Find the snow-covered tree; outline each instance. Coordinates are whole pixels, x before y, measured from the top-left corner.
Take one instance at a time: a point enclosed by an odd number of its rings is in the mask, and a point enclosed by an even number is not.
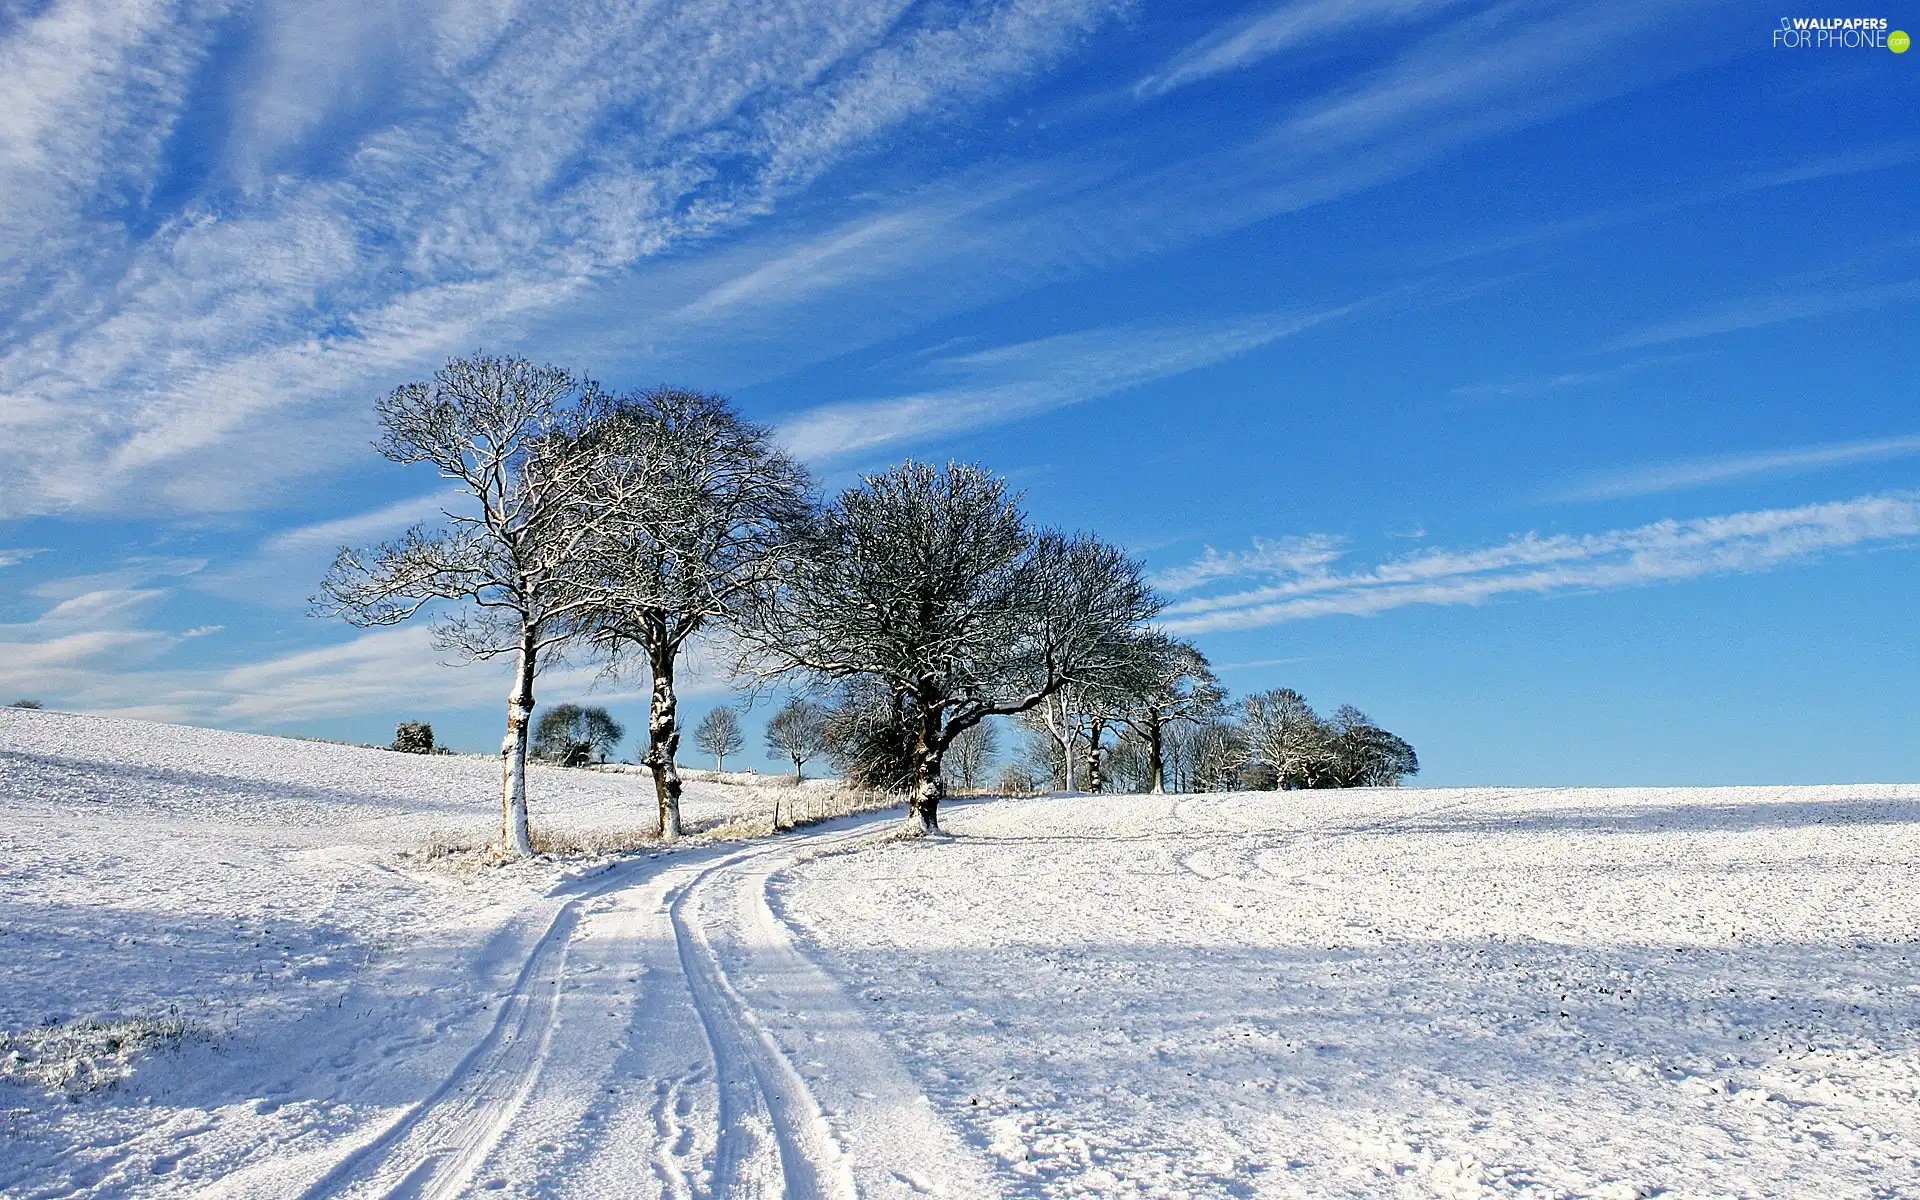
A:
[[[803,766],[810,759],[824,752],[826,748],[826,712],[820,704],[802,697],[793,697],[769,719],[765,732],[765,741],[769,753],[786,757],[793,762],[795,784],[801,783]]]
[[[744,748],[745,741],[735,710],[729,706],[720,706],[710,711],[696,729],[695,741],[698,748],[716,757],[716,771],[724,771],[724,757]]]
[[[1332,769],[1332,731],[1298,692],[1290,688],[1276,688],[1248,696],[1242,704],[1244,728],[1251,756],[1272,766],[1278,774],[1280,787],[1289,789],[1325,787]]]
[[[1136,630],[1158,607],[1135,562],[1096,538],[1033,530],[1002,480],[976,466],[953,464],[945,468],[910,462],[846,491],[822,514],[775,598],[752,624],[754,669],[764,675],[799,673],[836,681],[867,676],[894,699],[897,711],[912,718],[915,782],[907,823],[909,834],[938,832],[938,806],[945,793],[944,758],[955,736],[990,716],[1024,713],[1066,685],[1096,681],[1131,653]]]
[[[1409,743],[1374,724],[1364,713],[1349,705],[1337,710],[1332,720],[1330,784],[1339,787],[1396,787],[1403,778],[1419,773],[1419,763],[1413,748]]]
[[[422,754],[432,754],[436,752],[434,734],[430,723],[415,721],[404,721],[396,724],[395,735],[388,749],[398,752]]]
[[[1029,753],[1036,767],[1043,768],[1052,783],[1068,794],[1076,793],[1082,742],[1078,709],[1075,704],[1075,689],[1068,684],[1019,717],[1019,722],[1039,743]]]
[[[1237,786],[1237,769],[1248,761],[1250,751],[1245,731],[1240,723],[1223,718],[1205,722],[1193,729],[1188,739],[1188,752],[1191,757],[1190,788],[1197,792],[1229,790]]]
[[[843,779],[855,786],[873,791],[903,793],[912,788],[916,772],[914,748],[918,725],[911,699],[869,676],[855,676],[841,682],[834,690],[834,701],[826,710],[823,733],[829,756]]]
[[[1223,715],[1225,693],[1204,654],[1191,644],[1155,631],[1144,638],[1144,666],[1137,683],[1119,710],[1119,719],[1143,740],[1147,753],[1148,790],[1156,794],[1166,791],[1166,735],[1170,725],[1193,727]]]
[[[603,707],[564,703],[547,710],[538,723],[533,742],[534,756],[566,766],[582,766],[597,757],[604,761],[625,736],[625,728]]]
[[[479,660],[511,655],[514,664],[502,750],[502,854],[530,854],[525,771],[536,674],[551,652],[571,635],[582,601],[568,574],[578,555],[585,526],[570,517],[585,473],[556,431],[575,402],[594,396],[594,388],[563,368],[477,354],[449,362],[429,380],[405,384],[378,402],[382,455],[399,464],[429,464],[457,484],[465,499],[435,523],[416,525],[400,537],[366,551],[342,547],[314,600],[315,611],[365,627],[397,625],[435,602],[454,602],[436,614],[436,644]]]
[[[594,603],[582,626],[618,666],[630,654],[644,663],[652,680],[647,750],[641,760],[653,773],[662,837],[679,836],[681,783],[676,765],[680,735],[675,678],[679,657],[691,639],[730,625],[747,607],[745,597],[768,582],[777,559],[810,518],[809,478],[804,468],[774,444],[769,430],[741,419],[722,396],[663,386],[616,399],[600,397],[584,407],[571,436],[590,451],[594,469],[579,505],[579,521],[591,533],[582,545],[578,572]]]

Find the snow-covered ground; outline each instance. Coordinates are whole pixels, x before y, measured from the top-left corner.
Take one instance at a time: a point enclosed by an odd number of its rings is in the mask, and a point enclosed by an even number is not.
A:
[[[1021,1193],[1052,1195],[1888,1197],[1920,1195],[1920,787],[1477,790],[1056,799],[959,807],[945,822],[957,839],[819,860],[778,885],[779,905],[903,1048],[912,1070]]]
[[[0,1036],[0,1195],[655,1195],[1895,1196],[1920,1194],[1919,787],[1434,791],[950,802],[950,839],[901,844],[876,837],[893,816],[855,817],[772,839],[700,842],[676,852],[459,871],[406,850],[481,841],[496,823],[497,764],[18,710],[0,713]],[[628,773],[534,771],[534,822],[589,837],[650,823],[648,780]],[[687,811],[699,826],[764,816],[764,790],[696,778]],[[36,1031],[98,1025],[90,1059]],[[96,1073],[37,1083],[63,1052]]]

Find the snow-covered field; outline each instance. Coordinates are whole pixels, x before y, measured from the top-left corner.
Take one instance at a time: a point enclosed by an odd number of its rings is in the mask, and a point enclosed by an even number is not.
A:
[[[950,802],[948,839],[903,844],[874,837],[893,817],[855,817],[777,838],[462,874],[403,850],[482,838],[495,821],[495,765],[59,714],[0,712],[0,1035],[0,1145],[0,1195],[657,1195],[762,1194],[1857,1197],[1920,1195],[1919,787],[1438,791]],[[651,794],[637,776],[539,770],[532,779],[534,820],[583,833],[644,826]],[[53,1051],[35,1030],[90,1020],[111,1031],[155,1030],[143,1053]],[[764,802],[754,790],[696,781],[688,808],[695,822],[724,822]],[[39,1083],[32,1067],[65,1054],[96,1073]]]

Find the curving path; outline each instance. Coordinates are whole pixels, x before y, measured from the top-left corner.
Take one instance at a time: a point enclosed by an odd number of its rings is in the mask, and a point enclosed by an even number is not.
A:
[[[315,1179],[304,1196],[443,1198],[465,1195],[712,1197],[997,1196],[989,1168],[938,1115],[841,987],[804,954],[771,903],[770,886],[776,874],[804,858],[863,839],[895,818],[864,817],[754,845],[631,860],[556,900],[487,1033],[449,1076],[371,1139]]]

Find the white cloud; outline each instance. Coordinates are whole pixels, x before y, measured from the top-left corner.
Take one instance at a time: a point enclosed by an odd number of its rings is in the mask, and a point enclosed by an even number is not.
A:
[[[902,179],[838,203],[814,237],[788,240],[769,218],[805,185],[913,120],[993,96],[1070,52],[1125,0],[1009,0],[985,6],[909,6],[897,0],[778,6],[725,0],[631,11],[554,9],[533,19],[511,0],[445,0],[405,10],[362,3],[329,10],[326,30],[300,5],[269,4],[254,15],[262,40],[237,57],[246,77],[229,95],[186,97],[195,67],[235,28],[195,9],[146,8],[118,41],[90,25],[41,55],[49,64],[85,45],[100,87],[56,112],[0,71],[0,104],[38,113],[30,130],[60,130],[61,183],[36,207],[58,225],[20,239],[10,275],[30,288],[0,305],[0,513],[239,510],[277,505],[301,478],[363,455],[372,396],[451,353],[526,340],[657,374],[662,363],[697,363],[721,387],[791,369],[1051,275],[1146,253],[1368,187],[1484,136],[1543,120],[1663,74],[1725,42],[1688,37],[1684,4],[1594,4],[1543,15],[1524,4],[1439,20],[1380,70],[1350,76],[1263,135],[1229,146],[1125,133],[1010,168],[1002,158],[925,183]],[[882,409],[906,438],[956,412],[962,428],[1006,407],[1062,401],[929,390]],[[158,147],[205,103],[229,105],[231,120],[203,180],[174,178]],[[1294,45],[1280,27],[1330,30],[1404,11],[1377,1],[1346,9],[1303,4],[1275,10],[1258,46]],[[152,145],[142,151],[89,116],[106,110]],[[129,197],[104,217],[75,206],[74,196]],[[0,42],[0,55],[28,45],[27,23]],[[48,10],[113,15],[77,2]]]
[[[1310,558],[1294,571],[1254,554],[1257,569],[1241,574],[1279,574],[1277,581],[1233,593],[1182,600],[1165,609],[1165,627],[1182,634],[1254,628],[1326,615],[1370,615],[1406,606],[1477,604],[1501,596],[1618,589],[1719,574],[1758,572],[1845,549],[1920,537],[1920,492],[1895,492],[1836,502],[1659,523],[1590,535],[1519,535],[1495,546],[1465,550],[1433,549],[1389,560],[1369,570],[1342,573]],[[1210,552],[1194,566],[1203,572],[1226,558]]]
[[[445,489],[426,495],[404,499],[365,513],[288,529],[272,535],[262,543],[261,550],[264,555],[296,554],[319,550],[331,552],[343,544],[358,545],[404,529],[439,515],[448,507],[457,504],[463,493],[453,489]]]
[[[75,0],[20,22],[0,37],[0,179],[9,289],[0,286],[0,513],[246,509],[274,503],[299,474],[331,469],[360,449],[372,394],[441,357],[504,337],[655,256],[753,225],[808,181],[912,117],[982,96],[1050,62],[1116,8],[1111,0],[1011,0],[990,6],[909,12],[899,0],[786,6],[718,2],[625,10],[550,8],[450,0],[389,18],[385,7],[268,5],[241,26],[193,6],[91,5]],[[205,178],[180,179],[161,149],[179,121],[205,118],[207,105],[232,107],[226,144],[199,145]],[[221,61],[252,73],[228,95],[187,94],[196,66],[237,30],[261,30],[259,43]]]
[[[47,599],[64,599],[90,593],[118,592],[161,580],[193,576],[207,565],[207,559],[181,556],[135,556],[121,561],[119,565],[108,570],[46,580],[29,588],[29,594]]]
[[[1157,588],[1174,592],[1189,591],[1223,579],[1240,579],[1266,575],[1301,576],[1319,573],[1342,555],[1343,539],[1323,533],[1303,536],[1268,539],[1255,537],[1252,550],[1221,552],[1208,545],[1200,558],[1189,564],[1155,573],[1151,581]]]
[[[1599,348],[1604,351],[1640,348],[1703,338],[1847,312],[1869,310],[1920,299],[1920,279],[1854,287],[1778,293],[1739,299],[1692,316],[1651,325],[1629,333]]]
[[[394,711],[437,712],[504,706],[511,666],[505,661],[462,663],[434,648],[431,627],[424,621],[392,629],[349,633],[345,641],[232,666],[191,665],[170,653],[186,642],[222,632],[221,624],[200,625],[177,632],[153,627],[155,610],[172,592],[167,588],[98,588],[77,591],[70,581],[51,590],[57,600],[33,621],[0,625],[0,693],[37,698],[73,710],[257,728],[311,719]],[[538,680],[542,699],[594,697],[597,702],[646,702],[644,680],[605,678],[598,664],[550,659]],[[695,647],[683,662],[678,681],[683,696],[715,695],[728,687],[703,647]],[[136,576],[141,569],[129,567],[93,578]],[[346,630],[313,625],[324,636]]]
[[[1118,327],[1083,331],[934,359],[922,367],[922,374],[961,380],[959,384],[896,397],[823,406],[800,414],[779,426],[779,437],[798,457],[816,461],[976,428],[1103,396],[1223,361],[1352,311],[1355,304],[1309,313],[1270,313],[1242,319],[1172,327]]]
[[[1808,471],[1860,462],[1877,461],[1920,454],[1920,434],[1899,437],[1871,439],[1747,455],[1716,456],[1665,464],[1600,477],[1559,493],[1553,498],[1565,501],[1613,499],[1664,493],[1770,474]]]
[[[1244,69],[1285,50],[1361,28],[1375,30],[1428,16],[1451,6],[1460,0],[1308,0],[1288,4],[1232,23],[1204,37],[1174,56],[1164,67],[1135,86],[1138,93],[1158,96],[1219,74]]]
[[[512,669],[509,661],[465,662],[435,648],[430,627],[422,622],[396,628],[359,633],[346,642],[242,665],[201,679],[197,713],[228,723],[256,726],[394,710],[433,712],[498,707],[503,715]],[[555,660],[548,663],[538,676],[535,693],[543,704],[591,695],[596,703],[645,703],[651,698],[644,679],[606,677],[598,665]],[[682,697],[713,695],[727,688],[697,646],[683,661],[675,680]]]

